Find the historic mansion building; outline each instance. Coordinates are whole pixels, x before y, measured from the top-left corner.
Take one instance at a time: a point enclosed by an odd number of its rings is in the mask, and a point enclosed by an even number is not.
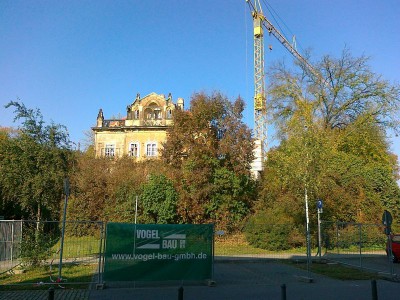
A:
[[[95,149],[96,157],[120,157],[127,155],[135,158],[139,160],[150,158],[157,158],[159,155],[159,150],[166,138],[166,131],[168,127],[172,125],[172,117],[176,109],[184,109],[184,99],[178,98],[176,104],[173,103],[171,93],[167,97],[154,93],[152,93],[142,98],[139,93],[133,103],[127,106],[127,116],[121,119],[105,119],[103,113],[102,109],[100,109],[97,117],[96,127],[91,127],[95,135]]]

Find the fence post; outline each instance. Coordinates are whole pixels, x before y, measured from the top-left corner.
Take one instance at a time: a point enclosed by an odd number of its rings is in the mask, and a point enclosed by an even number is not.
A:
[[[360,222],[359,227],[359,248],[360,262],[360,266],[362,269],[362,225]]]
[[[14,253],[13,255],[14,241],[14,220],[12,220],[11,235],[11,247],[10,251],[11,257],[11,266],[13,266],[13,257]]]
[[[60,253],[59,268],[58,279],[61,280],[62,278],[62,269],[63,251],[64,245],[65,231],[66,217],[67,209],[68,199],[70,192],[69,182],[68,178],[64,178],[64,188],[65,198],[63,214],[62,229],[62,233],[60,245]]]
[[[339,254],[339,226],[337,221],[336,223],[336,242],[337,254]]]
[[[104,223],[102,222],[100,222],[100,236],[99,249],[99,253],[98,272],[98,284],[101,284],[102,282],[102,262],[104,262],[103,257],[104,259],[104,250],[103,246],[104,238]]]
[[[215,229],[213,225],[212,241],[212,278],[211,278],[213,281],[214,277],[214,264],[215,248]]]

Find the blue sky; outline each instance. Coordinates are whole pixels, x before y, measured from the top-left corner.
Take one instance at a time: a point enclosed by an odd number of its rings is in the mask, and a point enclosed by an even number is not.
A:
[[[25,0],[0,0],[0,126],[14,126],[12,110],[3,108],[9,101],[18,99],[30,108],[39,108],[46,119],[67,126],[72,140],[77,143],[84,139],[84,131],[88,131],[94,125],[99,108],[103,109],[106,118],[126,114],[125,108],[139,93],[143,96],[153,92],[161,94],[172,93],[174,99],[182,96],[188,104],[192,93],[202,91],[211,92],[217,89],[231,98],[241,95],[246,101],[245,121],[253,128],[253,43],[251,15],[245,0],[133,0],[129,1],[81,0],[57,1]],[[263,8],[267,15],[276,26],[280,25],[289,38],[295,33],[299,50],[312,49],[312,60],[317,60],[326,54],[338,56],[346,45],[356,57],[362,54],[370,55],[372,70],[390,81],[400,82],[400,62],[398,53],[400,48],[400,7],[395,0],[376,1],[366,0],[349,1],[307,0],[300,1],[280,0],[266,1],[281,19],[275,19]],[[272,51],[266,50],[266,69],[271,62],[281,59],[292,63],[292,56],[272,37],[266,36],[265,43],[273,47]],[[400,156],[400,138],[392,138],[392,150]]]

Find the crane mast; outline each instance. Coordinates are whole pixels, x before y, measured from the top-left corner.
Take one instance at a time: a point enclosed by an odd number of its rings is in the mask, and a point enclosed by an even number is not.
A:
[[[254,0],[254,4],[251,0],[246,0],[251,10],[253,20],[254,36],[254,112],[255,147],[255,158],[252,164],[252,170],[255,175],[263,169],[263,163],[266,159],[267,148],[268,144],[267,127],[268,129],[265,83],[264,56],[264,27],[270,35],[271,34],[314,76],[319,80],[323,80],[320,74],[292,45],[275,27],[266,17],[263,13],[260,0]],[[328,85],[325,81],[324,85]]]
[[[266,102],[265,83],[264,56],[263,19],[264,19],[261,6],[259,1],[255,1],[252,12],[254,32],[254,114],[255,146],[255,158],[252,164],[252,171],[257,177],[258,172],[262,171],[264,162],[266,158],[267,145],[268,139],[267,124],[268,126],[267,117]]]

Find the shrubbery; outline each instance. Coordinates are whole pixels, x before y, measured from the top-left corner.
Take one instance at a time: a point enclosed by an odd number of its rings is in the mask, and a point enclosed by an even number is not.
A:
[[[277,216],[272,212],[260,211],[250,218],[244,229],[245,235],[248,242],[252,245],[258,248],[274,251],[290,249],[303,246],[305,245],[305,234],[301,230],[288,220],[282,220],[278,223]]]
[[[60,234],[59,228],[51,225],[56,223],[39,223],[34,222],[30,223],[24,223],[23,232],[21,242],[20,255],[22,263],[25,267],[36,267],[42,265],[46,260],[50,258],[54,251],[52,248],[57,242],[59,240]],[[54,228],[48,228],[47,224]]]

